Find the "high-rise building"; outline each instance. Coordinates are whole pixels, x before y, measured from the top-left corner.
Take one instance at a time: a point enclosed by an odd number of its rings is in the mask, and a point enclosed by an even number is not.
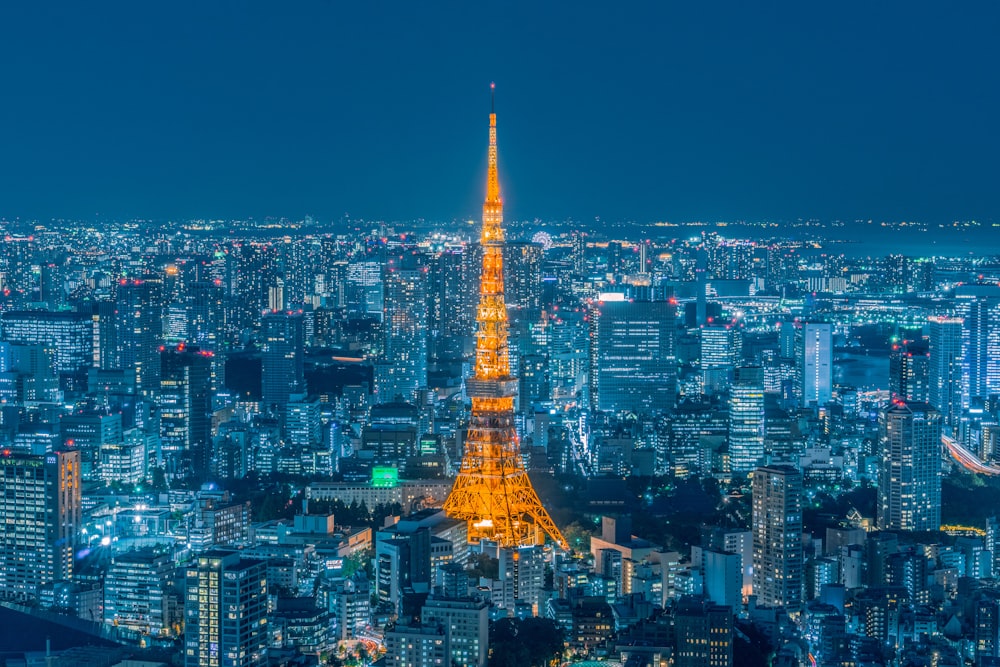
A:
[[[80,455],[78,451],[58,451],[36,456],[4,450],[0,455],[0,525],[6,526],[0,533],[0,596],[9,599],[32,600],[37,598],[41,586],[59,580],[71,579],[73,574],[74,553],[81,517]]]
[[[160,636],[171,633],[170,604],[166,590],[173,567],[172,559],[166,554],[159,554],[151,550],[138,550],[115,556],[105,576],[104,595],[104,622],[128,629],[142,635]]]
[[[186,314],[187,341],[204,349],[218,352],[225,338],[226,326],[226,316],[224,292],[221,282],[207,281],[195,281],[188,287],[185,306]]]
[[[929,398],[929,381],[930,359],[929,343],[927,339],[903,340],[893,345],[890,354],[890,397],[910,401],[928,402]]]
[[[267,665],[268,630],[267,625],[267,593],[266,562],[241,558],[238,552],[211,550],[198,556],[195,563],[186,570],[185,620],[185,667],[262,667]]]
[[[480,255],[470,246],[447,249],[434,258],[430,264],[429,279],[429,313],[430,353],[436,361],[453,361],[463,359],[471,348],[475,325],[474,315],[476,306],[475,298],[479,291],[472,287],[478,283],[477,263],[472,260],[474,256],[481,259]]]
[[[274,410],[281,416],[291,396],[305,391],[304,370],[304,325],[301,311],[268,312],[263,318],[262,387],[262,405],[267,410]]]
[[[116,304],[116,338],[117,348],[115,368],[123,369],[135,372],[137,388],[146,395],[158,390],[160,366],[158,350],[162,332],[161,306],[158,302],[160,285],[153,280],[123,279],[118,282]]]
[[[969,408],[974,400],[984,400],[991,394],[1000,392],[1000,287],[993,285],[963,285],[956,288],[955,297],[957,308],[964,321],[963,336],[963,408]]]
[[[797,380],[802,406],[816,408],[824,406],[832,400],[833,358],[832,327],[829,323],[808,322],[803,324],[798,333],[797,344]]]
[[[761,606],[785,608],[790,611],[797,610],[801,605],[803,571],[802,516],[802,475],[796,468],[786,465],[758,467],[753,474],[752,491],[753,575],[753,593]]]
[[[716,394],[729,386],[732,378],[734,367],[739,355],[739,332],[731,326],[707,326],[700,329],[700,363],[702,378],[702,391],[706,394]]]
[[[899,530],[922,531],[939,529],[941,516],[941,414],[929,404],[896,400],[881,411],[879,418],[879,441],[881,456],[878,485],[878,529],[883,530]]]
[[[179,473],[182,461],[190,463],[195,474],[200,476],[207,473],[210,454],[211,376],[211,354],[196,347],[181,344],[174,348],[165,348],[160,353],[160,388],[159,395],[161,448],[170,470]]]
[[[671,408],[676,400],[677,364],[674,354],[675,308],[670,302],[601,302],[592,315],[596,318],[596,332],[592,381],[595,386],[592,399],[595,409],[607,412],[653,413]]]
[[[443,507],[449,517],[466,521],[469,541],[478,543],[485,539],[497,542],[501,547],[516,547],[542,543],[546,535],[565,548],[567,544],[535,492],[520,454],[520,446],[515,426],[514,404],[517,391],[517,379],[511,375],[508,348],[509,326],[504,294],[503,250],[504,246],[503,211],[497,167],[496,117],[491,108],[489,135],[487,193],[483,208],[481,243],[483,250],[480,286],[480,301],[477,313],[477,338],[474,376],[466,381],[466,390],[471,399],[471,414],[459,474]]]
[[[509,309],[536,309],[541,307],[541,267],[543,256],[542,245],[531,242],[509,242],[505,244],[504,253],[506,304]]]
[[[226,319],[227,326],[232,333],[254,329],[261,326],[262,312],[267,308],[270,287],[277,283],[279,259],[274,245],[266,243],[246,242],[240,242],[229,245],[225,259],[225,273],[223,281],[227,306]]]
[[[958,427],[962,413],[963,361],[962,346],[964,323],[963,319],[954,317],[937,316],[928,318],[929,363],[928,380],[928,402],[938,410],[946,427],[953,429]]]
[[[493,604],[517,615],[519,607],[529,610],[532,615],[537,615],[542,598],[545,576],[545,565],[542,547],[537,545],[501,548],[496,551],[499,563],[499,581],[500,591],[494,591]]]
[[[100,450],[104,446],[123,442],[123,429],[122,414],[118,412],[94,411],[82,411],[61,416],[59,424],[59,433],[62,444],[77,450],[80,455],[81,476],[85,480],[97,479],[100,475]]]
[[[764,457],[764,423],[765,411],[764,388],[764,373],[762,367],[740,367],[736,369],[734,381],[730,389],[729,430],[729,449],[730,467],[732,471],[746,472],[761,464]]]
[[[382,402],[392,402],[398,394],[406,401],[413,401],[419,388],[427,387],[428,349],[428,323],[427,270],[417,255],[406,255],[387,262],[384,276],[383,327],[385,336],[383,361],[377,367],[376,383],[378,400]]]
[[[0,340],[22,345],[39,345],[52,356],[53,368],[59,377],[61,390],[84,392],[87,386],[87,371],[93,365],[94,353],[94,335],[92,317],[84,313],[36,311],[11,311],[0,314]]]

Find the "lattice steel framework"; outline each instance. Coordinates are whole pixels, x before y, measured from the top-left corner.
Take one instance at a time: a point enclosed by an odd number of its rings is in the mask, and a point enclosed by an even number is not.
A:
[[[481,242],[483,253],[480,293],[477,321],[475,376],[467,381],[467,390],[472,402],[470,422],[459,474],[444,507],[449,517],[467,520],[469,541],[494,540],[503,548],[541,544],[546,534],[563,548],[568,548],[566,541],[546,511],[533,487],[522,462],[514,418],[514,402],[518,382],[511,376],[508,355],[508,336],[509,326],[504,296],[503,251],[504,244],[503,211],[497,168],[496,116],[492,101],[493,87],[491,83],[491,105],[489,136],[487,192],[484,204]]]

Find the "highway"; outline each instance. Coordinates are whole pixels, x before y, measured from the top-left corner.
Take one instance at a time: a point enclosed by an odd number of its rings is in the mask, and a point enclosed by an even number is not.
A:
[[[946,435],[942,435],[941,440],[954,460],[968,470],[972,472],[990,475],[1000,475],[1000,467],[984,463],[984,462],[954,439]]]

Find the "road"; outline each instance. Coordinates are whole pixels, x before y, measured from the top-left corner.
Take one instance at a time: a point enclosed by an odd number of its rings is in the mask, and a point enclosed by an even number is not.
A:
[[[941,440],[954,460],[968,470],[972,472],[989,475],[1000,475],[1000,467],[984,463],[984,462],[954,439],[946,435],[942,435]]]

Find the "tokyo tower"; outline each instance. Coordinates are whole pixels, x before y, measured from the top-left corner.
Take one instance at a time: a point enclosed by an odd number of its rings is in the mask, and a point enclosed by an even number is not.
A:
[[[502,547],[517,547],[542,544],[546,534],[563,548],[568,548],[566,541],[546,511],[533,487],[522,462],[518,438],[514,422],[514,401],[518,387],[516,378],[511,377],[508,355],[509,326],[504,296],[503,250],[505,238],[502,223],[502,205],[497,166],[496,116],[493,101],[494,84],[491,84],[491,106],[489,134],[487,192],[483,207],[481,243],[483,253],[479,304],[477,312],[475,375],[466,381],[466,390],[472,401],[470,422],[459,473],[443,508],[448,516],[467,521],[469,543],[492,540]]]

